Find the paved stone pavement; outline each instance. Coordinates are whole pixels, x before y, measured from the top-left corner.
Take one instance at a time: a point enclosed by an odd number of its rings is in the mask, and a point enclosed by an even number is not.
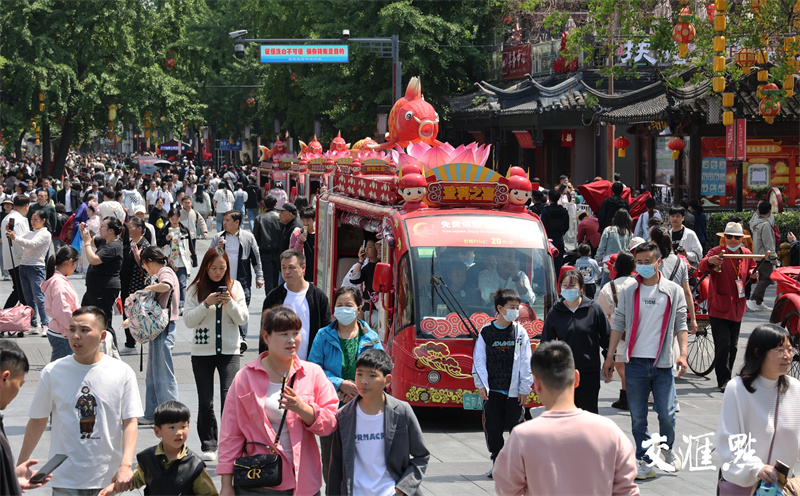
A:
[[[481,429],[480,414],[453,409],[416,409],[432,456],[423,483],[424,493],[438,496],[457,495],[462,496],[494,494],[493,482],[485,476],[490,464]],[[699,436],[715,432],[723,396],[717,391],[712,371],[709,377],[699,377],[691,373],[676,381],[681,408],[677,421],[677,448],[685,452],[687,447],[681,436]],[[4,413],[6,430],[16,457],[21,447],[29,408],[41,369],[49,362],[50,348],[45,339],[38,337],[26,337],[17,341],[28,355],[32,368],[19,395]],[[668,474],[657,471],[657,477],[639,484],[643,495],[674,495],[715,494],[716,471],[692,471],[688,468],[676,474]],[[174,352],[180,399],[190,407],[194,419],[197,409],[196,389],[189,359],[191,332],[180,321],[177,328],[177,340]],[[629,414],[608,406],[618,397],[619,384],[615,381],[603,385],[600,392],[600,414],[613,419],[632,440]],[[264,295],[263,291],[254,289],[250,307],[251,322],[248,341],[249,347],[242,364],[255,359],[257,346],[256,331]],[[737,369],[741,363],[747,338],[755,326],[768,320],[768,314],[746,312],[740,338]],[[149,427],[140,427],[136,452],[157,443],[157,439]],[[48,459],[50,432],[48,428],[33,454],[42,464]],[[143,399],[145,375],[139,371],[139,355],[122,357],[136,371]],[[199,440],[193,425],[187,445],[197,453],[200,449]],[[70,279],[81,296],[85,290],[84,278],[74,274]],[[562,477],[580,477],[581,471],[577,466],[563,468]],[[4,301],[11,288],[10,282],[0,282],[0,301]],[[46,487],[28,492],[32,496],[50,495],[51,490]],[[656,414],[650,410],[649,426],[657,429]],[[775,293],[772,285],[766,301],[773,302]],[[208,242],[200,240],[198,250],[206,249]],[[115,329],[119,329],[121,318],[115,317]],[[712,455],[712,464],[719,465],[717,455]],[[212,462],[209,472],[214,475]],[[218,485],[219,477],[213,477]]]

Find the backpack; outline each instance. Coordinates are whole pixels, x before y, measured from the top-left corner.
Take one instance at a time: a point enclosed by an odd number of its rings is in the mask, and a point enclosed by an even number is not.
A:
[[[171,315],[172,287],[171,287],[166,309],[158,301],[155,292],[148,290],[140,290],[128,296],[125,302],[126,311],[129,316],[128,321],[128,328],[133,338],[140,343],[147,343],[158,337],[166,328],[169,324]]]

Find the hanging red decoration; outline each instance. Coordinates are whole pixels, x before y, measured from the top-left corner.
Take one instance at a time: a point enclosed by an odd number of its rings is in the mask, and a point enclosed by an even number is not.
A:
[[[253,107],[255,104],[255,100],[251,93],[251,95],[246,99],[246,103],[248,107]]]
[[[671,155],[671,159],[674,160],[678,159],[681,151],[685,149],[686,145],[685,141],[679,137],[675,137],[668,142],[668,148],[672,151]]]
[[[743,71],[746,75],[750,74],[752,66],[756,64],[757,60],[757,56],[755,51],[747,48],[743,48],[736,53],[735,58],[737,64],[742,67]]]
[[[707,18],[709,22],[713,22],[714,16],[716,11],[716,7],[714,3],[710,3],[709,5],[708,3],[706,10]]]
[[[624,137],[618,137],[614,142],[614,147],[618,148],[618,157],[626,157],[626,150],[630,145],[630,140]]]
[[[174,69],[176,67],[177,63],[174,52],[170,50],[170,51],[167,52],[167,58],[165,59],[165,63],[166,67],[170,69]]]
[[[679,16],[679,23],[673,28],[673,36],[674,40],[678,45],[678,53],[681,58],[685,58],[688,54],[688,44],[695,40],[696,28],[690,23],[688,21],[691,16],[691,12],[687,7],[683,7]]]
[[[772,83],[764,85],[764,86],[761,92],[764,96],[759,105],[759,112],[765,119],[766,123],[773,124],[774,118],[780,114],[781,107],[780,103],[776,100],[782,93],[776,84]]]

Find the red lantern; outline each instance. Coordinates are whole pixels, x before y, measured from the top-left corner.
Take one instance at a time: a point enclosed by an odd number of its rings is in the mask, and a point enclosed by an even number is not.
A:
[[[756,65],[757,58],[756,53],[754,50],[743,48],[736,53],[735,58],[737,64],[742,67],[743,71],[746,75],[750,74],[752,66]]]
[[[707,18],[709,22],[713,22],[714,16],[716,11],[716,7],[714,3],[709,3],[706,9]]]
[[[674,40],[678,45],[678,53],[681,58],[685,58],[688,54],[688,44],[695,40],[696,32],[695,28],[691,23],[687,22],[691,14],[690,10],[686,7],[684,7],[679,16],[679,23],[673,28],[673,36]]]
[[[246,103],[248,106],[249,107],[253,107],[255,104],[255,100],[252,95],[246,99]]]
[[[170,51],[167,52],[167,57],[165,60],[165,65],[170,69],[174,69],[176,66],[177,62],[174,56],[174,52],[170,50]]]
[[[674,160],[678,159],[681,151],[685,149],[686,145],[685,141],[679,137],[675,137],[668,142],[668,149],[672,150],[671,159]]]
[[[625,157],[626,153],[625,151],[630,145],[630,140],[624,137],[618,137],[614,142],[614,146],[619,149],[618,154],[619,157]]]

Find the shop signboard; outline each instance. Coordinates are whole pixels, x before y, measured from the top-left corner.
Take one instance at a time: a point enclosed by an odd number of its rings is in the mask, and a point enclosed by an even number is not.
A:
[[[773,139],[748,138],[736,152],[737,160],[741,160],[739,153],[744,152],[747,159],[743,161],[744,178],[743,183],[743,205],[746,209],[755,207],[760,199],[766,197],[770,188],[776,187],[782,192],[790,206],[800,205],[800,175],[798,141],[798,137],[780,137]],[[736,162],[726,161],[727,137],[701,138],[701,192],[703,204],[709,206],[736,207]],[[724,183],[719,175],[724,172]]]

